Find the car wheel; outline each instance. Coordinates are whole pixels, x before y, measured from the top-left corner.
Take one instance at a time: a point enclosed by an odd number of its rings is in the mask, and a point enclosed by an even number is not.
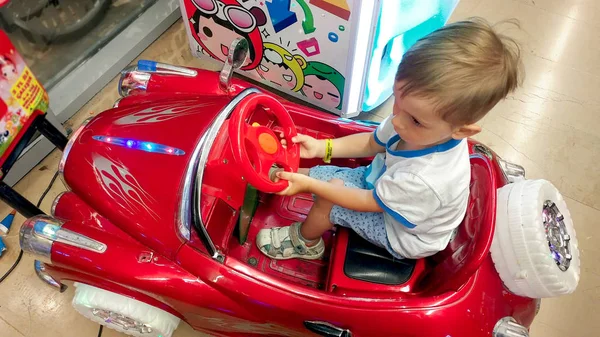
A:
[[[492,258],[500,277],[508,289],[517,295],[534,298],[552,297],[572,293],[577,287],[580,276],[580,265],[578,245],[572,220],[564,200],[558,191],[550,182],[543,180],[527,180],[504,186],[498,190],[496,223],[496,227],[491,249]]]
[[[179,318],[165,311],[128,297],[98,288],[80,283],[75,283],[76,289],[72,304],[79,313],[93,321],[115,330],[132,336],[141,337],[170,337],[181,321]]]

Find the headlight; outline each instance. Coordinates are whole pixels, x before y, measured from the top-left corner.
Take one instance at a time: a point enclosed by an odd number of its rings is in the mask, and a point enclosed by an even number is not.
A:
[[[54,242],[58,242],[98,253],[104,253],[107,248],[106,244],[87,237],[81,234],[62,228],[63,223],[55,218],[44,215],[39,215],[26,220],[22,226],[20,232],[20,243],[21,247],[24,251],[35,255],[37,259],[43,262],[51,263],[51,253]]]
[[[495,326],[493,332],[493,337],[529,337],[529,332],[527,328],[517,323],[515,319],[509,316],[510,317],[505,317],[499,320]]]
[[[132,90],[140,90],[145,91],[151,76],[151,74],[147,72],[142,71],[138,71],[137,67],[131,66],[122,71],[119,81],[118,87],[118,91],[121,96],[124,97],[128,96]]]
[[[35,255],[37,260],[47,263],[51,263],[51,251],[54,241],[50,234],[54,233],[55,234],[62,224],[58,221],[48,216],[35,216],[25,221],[20,230],[20,245],[22,250]]]

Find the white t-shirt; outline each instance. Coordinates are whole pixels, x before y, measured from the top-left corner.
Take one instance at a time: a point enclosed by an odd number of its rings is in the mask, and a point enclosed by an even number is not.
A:
[[[467,140],[452,140],[426,149],[411,151],[396,150],[400,137],[393,129],[390,116],[379,125],[374,134],[377,143],[386,147],[386,152],[377,155],[365,173],[366,186],[373,190],[373,196],[384,211],[384,218],[388,239],[394,251],[407,258],[415,259],[432,255],[442,250],[447,246],[453,231],[463,220],[468,205],[470,177],[470,164]]]

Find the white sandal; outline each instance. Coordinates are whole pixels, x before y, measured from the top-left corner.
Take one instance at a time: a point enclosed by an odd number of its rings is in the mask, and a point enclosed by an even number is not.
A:
[[[325,248],[323,240],[320,238],[317,244],[313,246],[307,246],[305,241],[301,239],[299,231],[301,224],[299,221],[290,226],[265,229],[260,230],[256,239],[256,243],[261,252],[274,259],[282,260],[296,258],[311,260],[319,259],[323,256]]]

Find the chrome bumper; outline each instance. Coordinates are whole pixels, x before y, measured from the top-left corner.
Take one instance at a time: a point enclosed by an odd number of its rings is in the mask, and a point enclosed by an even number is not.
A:
[[[530,337],[529,332],[527,328],[517,323],[513,317],[508,316],[501,319],[497,322],[493,330],[492,337]]]
[[[497,160],[505,178],[511,183],[517,182],[525,179],[526,174],[525,170],[522,166],[504,160],[497,155]]]
[[[504,177],[509,183],[513,183],[519,181],[524,180],[526,175],[525,169],[521,166],[507,161],[503,159],[496,153],[495,158],[499,166]],[[494,153],[486,146],[482,144],[475,144],[473,147],[474,152],[483,155],[489,159],[494,161]]]
[[[43,262],[36,260],[34,262],[34,267],[36,274],[40,279],[41,280],[53,288],[61,292],[61,293],[65,291],[67,288],[67,286],[57,281],[51,276],[47,273],[45,265]]]

